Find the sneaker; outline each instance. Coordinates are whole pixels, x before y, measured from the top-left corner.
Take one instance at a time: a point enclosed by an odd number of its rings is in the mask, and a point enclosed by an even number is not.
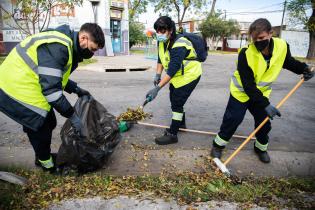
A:
[[[155,138],[155,140],[156,144],[160,145],[164,145],[176,143],[178,142],[178,138],[177,135],[172,134],[167,130],[166,130],[163,136]]]
[[[213,145],[210,153],[211,157],[221,159],[223,149],[215,146]]]
[[[254,150],[257,155],[258,156],[260,161],[264,163],[270,163],[271,159],[270,161],[270,157],[267,151],[262,151],[257,148],[254,146]]]

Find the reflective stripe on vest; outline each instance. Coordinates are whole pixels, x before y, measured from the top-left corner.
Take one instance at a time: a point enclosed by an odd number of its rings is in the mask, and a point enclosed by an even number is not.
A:
[[[184,60],[183,63],[184,70],[184,74],[182,74],[182,67],[178,69],[177,73],[173,76],[170,82],[176,88],[178,88],[190,83],[191,82],[197,79],[202,73],[202,67],[200,62],[199,61],[191,60]],[[177,39],[173,46],[172,45],[172,49],[178,47],[184,47],[191,52],[189,54],[186,58],[189,59],[193,59],[197,57],[196,53],[190,41],[184,37],[180,37],[182,38]],[[164,49],[164,43],[160,42],[159,45],[159,56],[164,69],[167,71],[170,60],[170,58],[169,51]]]
[[[14,48],[7,57],[5,61],[0,67],[0,87],[8,96],[29,109],[45,117],[50,109],[49,102],[61,96],[62,91],[57,92],[45,97],[42,93],[41,86],[39,82],[39,74],[51,75],[52,76],[62,77],[62,87],[64,88],[68,81],[70,75],[72,64],[72,56],[73,50],[72,48],[73,44],[71,39],[64,34],[56,31],[49,31],[43,32],[28,37]],[[62,44],[68,48],[69,59],[65,67],[67,69],[64,71],[56,69],[43,67],[38,67],[37,54],[37,48],[41,45],[48,43],[58,43]]]
[[[231,79],[236,88],[241,92],[245,92],[243,88],[238,82],[234,74],[232,74]],[[259,86],[261,88],[267,88],[264,90],[272,90],[271,86],[272,84],[272,82],[259,82],[257,86]]]
[[[277,78],[282,69],[285,59],[287,51],[287,45],[285,41],[281,39],[277,38],[272,38],[273,40],[274,46],[270,63],[268,70],[267,65],[265,61],[261,52],[257,51],[256,47],[251,42],[245,52],[248,65],[252,70],[257,88],[260,90],[265,97],[269,98],[272,89],[271,85]],[[233,74],[231,78],[230,87],[231,95],[235,98],[241,102],[245,102],[249,100],[249,98],[245,92],[242,84],[238,70],[236,70]]]
[[[43,67],[39,66],[38,69],[38,74],[51,76],[58,77],[62,77],[63,73],[62,75],[63,72],[61,70],[47,67]]]

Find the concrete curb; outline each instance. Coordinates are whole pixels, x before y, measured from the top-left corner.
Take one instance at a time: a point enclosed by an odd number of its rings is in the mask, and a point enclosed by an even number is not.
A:
[[[106,200],[100,197],[81,199],[73,199],[64,201],[58,204],[54,204],[47,209],[51,210],[72,209],[82,210],[89,209],[102,209],[113,210],[122,209],[145,210],[149,209],[160,210],[170,209],[175,210],[186,210],[190,209],[209,210],[221,209],[222,210],[234,210],[241,209],[241,205],[237,203],[232,202],[220,201],[214,201],[195,203],[192,205],[182,205],[177,204],[175,200],[166,201],[162,199],[144,198],[140,198],[124,196],[118,196],[118,197]],[[263,210],[268,209],[254,205],[247,209]]]
[[[103,170],[104,174],[117,175],[139,175],[150,174],[157,175],[164,171],[170,172],[187,171],[202,172],[204,165],[204,158],[209,154],[208,150],[179,149],[175,150],[165,149],[149,149],[137,150],[122,148],[118,147],[113,154],[105,168]],[[269,151],[272,160],[270,164],[261,163],[252,150],[244,150],[227,166],[235,175],[242,176],[254,175],[255,176],[266,176],[285,177],[294,176],[309,177],[315,175],[315,153],[297,152]],[[14,147],[0,147],[1,160],[0,161],[0,166],[18,166],[28,168],[34,168],[34,153],[32,148]],[[223,159],[234,151],[228,150],[224,156]]]

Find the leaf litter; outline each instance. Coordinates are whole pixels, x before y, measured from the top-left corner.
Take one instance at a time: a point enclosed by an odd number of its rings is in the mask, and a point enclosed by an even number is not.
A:
[[[117,118],[118,121],[139,121],[147,119],[152,117],[152,114],[146,113],[143,111],[143,107],[142,109],[140,106],[134,109],[132,108],[127,108],[127,111],[120,114]]]
[[[240,203],[241,207],[248,207],[254,204],[257,205],[275,209],[282,208],[290,208],[294,207],[298,208],[311,209],[315,209],[315,179],[297,178],[260,178],[252,176],[243,178],[235,177],[227,178],[218,171],[211,158],[206,156],[203,162],[197,163],[203,166],[201,173],[187,171],[169,170],[169,166],[165,168],[159,175],[154,176],[149,174],[141,176],[113,176],[105,175],[100,172],[93,173],[80,176],[73,175],[65,176],[56,176],[37,170],[31,170],[15,169],[10,171],[29,179],[29,184],[24,187],[16,186],[0,182],[0,209],[38,209],[45,208],[53,203],[57,203],[65,199],[94,197],[99,196],[107,199],[122,195],[141,197],[148,195],[153,198],[175,199],[180,204],[191,204],[213,200],[222,200]],[[150,155],[145,151],[143,155],[144,161]]]

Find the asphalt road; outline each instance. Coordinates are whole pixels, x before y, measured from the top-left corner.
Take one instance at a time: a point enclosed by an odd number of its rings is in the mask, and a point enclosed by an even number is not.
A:
[[[203,74],[199,84],[185,105],[187,127],[193,129],[218,132],[229,96],[229,88],[230,76],[235,69],[236,55],[211,55],[203,65]],[[277,118],[272,121],[272,130],[270,134],[270,140],[269,151],[306,153],[314,157],[315,144],[314,140],[315,132],[315,102],[314,98],[315,78],[310,81],[305,82],[302,86],[283,106],[280,110],[282,114],[282,118]],[[82,87],[86,89],[113,114],[117,115],[123,112],[129,107],[138,107],[143,101],[146,93],[153,85],[154,69],[142,72],[120,72],[114,73],[106,72],[76,71],[70,77]],[[123,136],[124,143],[120,144],[120,149],[130,150],[130,143],[155,147],[152,149],[189,150],[193,151],[197,149],[203,150],[204,155],[209,152],[213,136],[183,133],[179,133],[179,143],[163,147],[154,145],[154,137],[163,134],[163,130],[137,125]],[[28,140],[19,125],[0,112],[0,147],[30,147]],[[171,112],[167,85],[160,92],[157,98],[145,107],[145,111],[153,114],[153,118],[146,121],[153,123],[165,125],[169,125],[171,118]],[[282,99],[299,80],[300,76],[283,69],[278,79],[273,85],[273,90],[270,101],[274,106]],[[248,111],[245,118],[235,134],[246,136],[250,134],[254,128],[253,118]],[[60,129],[66,119],[57,114],[58,124],[53,135],[53,150],[57,149],[61,141],[59,135]],[[231,150],[235,148],[240,144],[241,140],[233,138],[227,148]],[[66,95],[73,105],[76,99],[76,95]],[[245,149],[251,154],[253,145],[251,141]],[[122,57],[121,62],[128,62],[132,57]],[[155,65],[153,60],[151,65]]]

